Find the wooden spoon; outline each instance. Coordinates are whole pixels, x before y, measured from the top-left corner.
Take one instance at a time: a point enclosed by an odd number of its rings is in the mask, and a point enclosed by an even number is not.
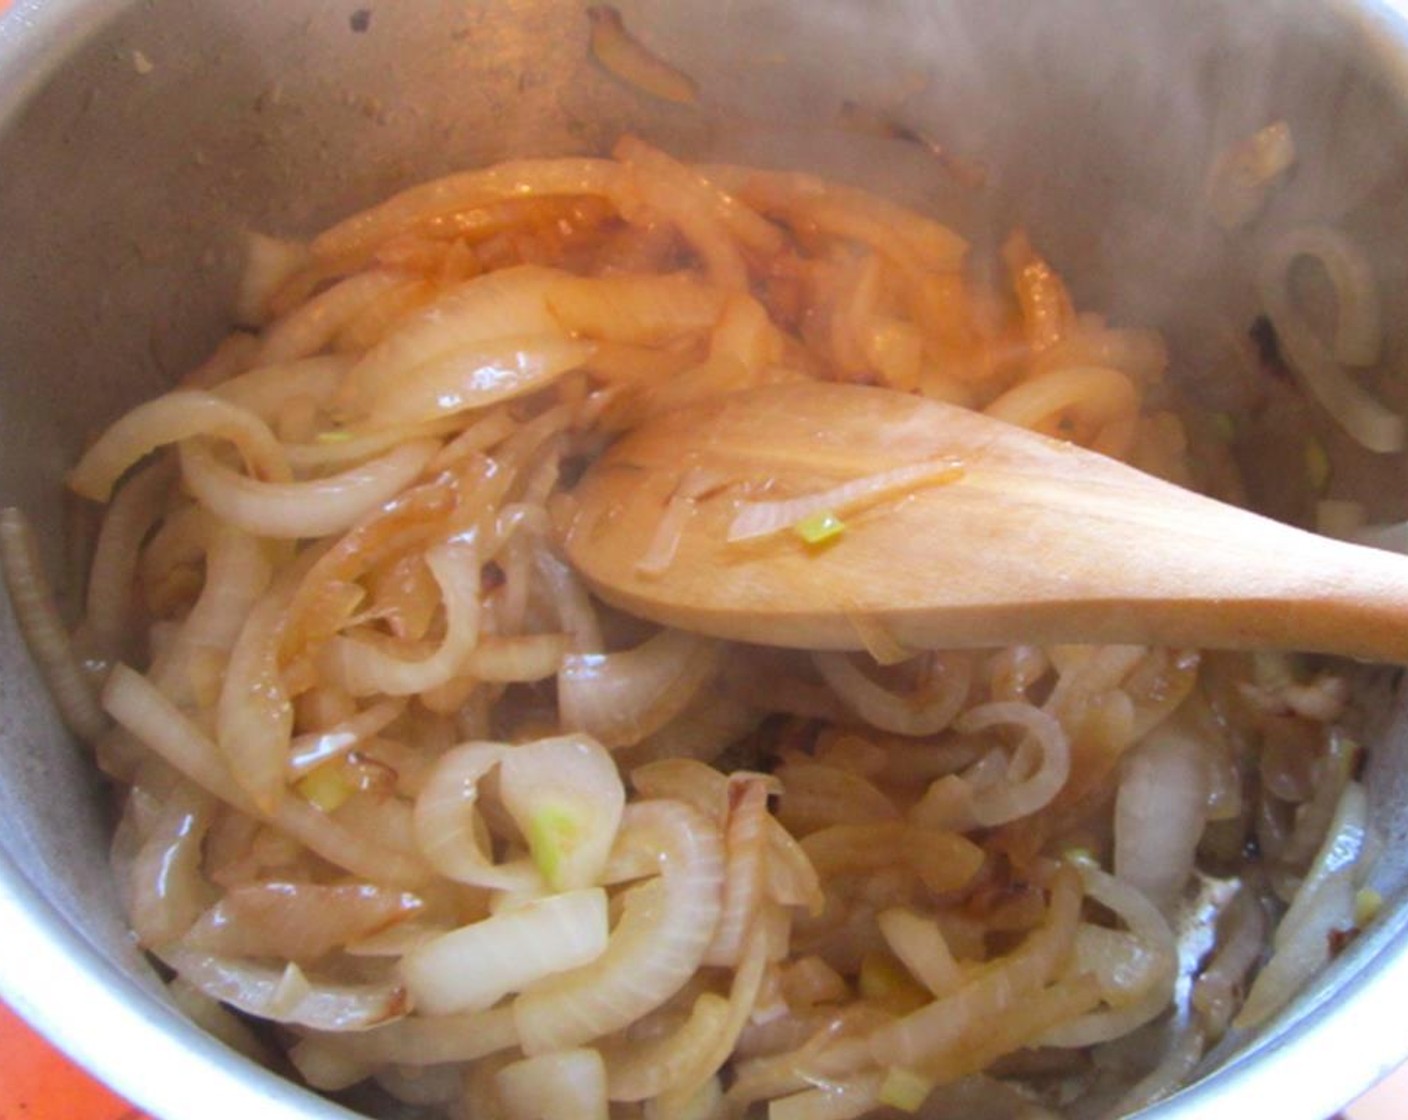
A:
[[[651,419],[607,450],[574,491],[578,506],[566,539],[569,557],[602,598],[646,619],[724,638],[794,648],[893,650],[1000,646],[1015,643],[1116,642],[1216,648],[1275,648],[1336,653],[1369,660],[1408,663],[1408,558],[1317,536],[1179,488],[1104,456],[952,406],[884,389],[805,381],[749,390]],[[823,544],[808,544],[790,526],[765,537],[730,542],[730,529],[744,503],[821,494],[849,480],[947,459],[926,481],[835,510],[845,527]]]

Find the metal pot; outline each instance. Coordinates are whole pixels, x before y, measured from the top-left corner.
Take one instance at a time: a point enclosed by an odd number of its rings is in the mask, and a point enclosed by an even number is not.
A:
[[[1245,313],[1248,287],[1236,236],[1209,229],[1196,212],[1207,161],[1224,145],[1275,118],[1291,122],[1301,159],[1279,215],[1343,223],[1374,251],[1394,324],[1390,364],[1407,348],[1403,242],[1408,241],[1408,11],[1375,0],[1166,0],[1158,5],[1102,0],[741,0],[721,5],[639,0],[621,5],[629,26],[701,82],[703,107],[659,104],[616,82],[587,59],[584,7],[572,0],[20,0],[0,22],[0,497],[39,514],[52,571],[65,572],[61,478],[87,436],[131,403],[164,387],[219,336],[233,289],[240,231],[304,234],[411,181],[516,154],[600,150],[631,129],[685,156],[802,166],[945,209],[931,160],[915,147],[834,130],[841,102],[904,107],[905,122],[990,165],[1001,219],[1026,222],[1089,306],[1168,329],[1184,371],[1216,368],[1218,329]],[[0,608],[0,993],[63,1049],[156,1117],[331,1119],[349,1113],[243,1060],[180,1018],[127,933],[106,865],[106,799],[92,768],[63,732],[3,604]],[[1389,901],[1384,913],[1271,1028],[1231,1052],[1212,1055],[1195,1086],[1145,1114],[1152,1118],[1321,1120],[1408,1054],[1400,1020],[1408,986],[1408,776],[1404,703],[1387,692],[1369,775],[1376,825],[1388,843],[1375,880]],[[1403,466],[1336,447],[1336,468],[1390,514]]]

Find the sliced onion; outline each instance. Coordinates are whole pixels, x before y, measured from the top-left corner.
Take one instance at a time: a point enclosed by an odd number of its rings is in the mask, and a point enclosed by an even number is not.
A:
[[[718,668],[720,652],[719,644],[679,630],[663,630],[633,650],[609,654],[568,654],[558,675],[558,699],[563,727],[587,733],[610,748],[632,745],[666,724],[685,709]]]
[[[560,671],[566,657],[569,640],[565,634],[546,633],[513,635],[485,635],[470,653],[464,666],[465,674],[479,681],[504,683],[546,680]]]
[[[307,1036],[294,1047],[290,1055],[301,1069],[300,1056],[323,1049],[343,1054],[358,1062],[373,1065],[387,1064],[428,1065],[468,1062],[515,1046],[517,1042],[511,1007],[500,1007],[492,1010],[441,1016],[417,1015],[355,1033],[331,1034],[314,1033]]]
[[[1115,913],[1128,927],[1128,935],[1113,934],[1134,943],[1121,949],[1111,944],[1110,931],[1102,931],[1087,939],[1095,931],[1083,926],[1077,930],[1074,972],[1092,972],[1099,981],[1103,998],[1110,1006],[1108,1010],[1096,1010],[1042,1033],[1041,1044],[1069,1048],[1085,1047],[1124,1036],[1156,1018],[1170,1005],[1178,972],[1177,945],[1174,934],[1158,908],[1138,890],[1089,864],[1079,868],[1087,896]]]
[[[301,992],[290,998],[287,971],[233,960],[193,949],[175,946],[163,949],[159,957],[182,977],[205,994],[256,1017],[328,1031],[360,1030],[403,1017],[409,1009],[405,992],[398,984],[388,982],[359,985],[306,981],[297,985]]]
[[[87,742],[96,743],[107,729],[107,722],[64,625],[54,594],[46,579],[32,525],[21,510],[11,507],[0,510],[0,564],[17,624],[64,721],[71,731]]]
[[[398,290],[415,288],[422,283],[419,279],[387,271],[367,271],[349,277],[319,293],[267,328],[264,335],[258,361],[263,366],[295,361],[308,357],[326,348],[342,328],[378,300],[395,296]]]
[[[341,381],[352,364],[352,359],[344,355],[324,355],[291,362],[262,365],[214,386],[211,391],[217,396],[254,413],[269,424],[277,424],[284,409],[296,400],[310,400],[320,407],[327,407],[331,402]]]
[[[131,644],[136,630],[132,622],[135,611],[134,588],[139,550],[162,514],[161,504],[174,480],[171,459],[165,458],[138,472],[116,491],[104,517],[89,569],[84,618],[80,630],[80,644],[107,663],[121,658]]]
[[[1405,422],[1362,387],[1336,360],[1336,352],[1349,355],[1338,360],[1351,364],[1369,364],[1376,359],[1379,345],[1378,295],[1371,276],[1362,274],[1368,264],[1355,260],[1357,251],[1320,227],[1288,233],[1268,254],[1258,277],[1262,301],[1289,366],[1309,392],[1354,440],[1369,450],[1387,454],[1404,449]],[[1317,335],[1294,305],[1288,284],[1293,263],[1303,254],[1320,258],[1337,289],[1338,334],[1332,351]]]
[[[724,832],[726,859],[723,902],[714,936],[704,955],[704,964],[731,967],[738,965],[746,936],[753,925],[762,901],[767,869],[768,846],[768,797],[772,780],[769,776],[737,771],[728,780],[728,818]]]
[[[623,1028],[662,1005],[693,976],[713,935],[720,911],[723,880],[722,847],[717,829],[693,809],[676,801],[638,801],[626,809],[622,833],[631,843],[654,851],[661,876],[632,888],[625,894],[624,909],[602,957],[589,966],[553,979],[519,997],[513,1006],[522,1048],[531,1056],[576,1046]]]
[[[310,252],[307,244],[272,237],[255,232],[245,234],[245,261],[234,306],[236,321],[248,326],[259,326],[266,319],[271,298],[287,280],[310,262]]]
[[[448,353],[423,363],[397,379],[381,381],[377,390],[368,394],[368,424],[412,424],[482,408],[536,391],[571,370],[578,369],[590,359],[595,348],[590,342],[565,337],[559,332],[537,335],[506,335],[464,343]]]
[[[683,273],[672,275],[613,275],[598,277],[561,277],[549,289],[546,300],[551,311],[566,330],[594,339],[621,344],[660,347],[686,336],[710,331],[720,318],[729,294]]]
[[[257,805],[234,780],[213,742],[141,675],[122,664],[115,666],[102,693],[103,708],[125,729],[194,782],[240,811],[263,817]],[[296,798],[284,798],[267,820],[328,861],[373,881],[414,886],[426,878],[423,865],[360,835]]]
[[[296,882],[261,882],[235,886],[198,918],[185,937],[187,946],[224,957],[271,957],[305,963],[321,958],[335,948],[379,932],[414,916],[425,907],[423,901],[413,894],[369,884],[327,885]]]
[[[479,820],[476,810],[480,781],[501,762],[508,747],[497,743],[476,742],[461,745],[443,755],[432,770],[416,800],[414,812],[415,839],[422,852],[440,874],[461,883],[510,892],[534,892],[541,888],[541,879],[531,863],[524,861],[495,866],[489,853],[484,850],[477,831]]]
[[[237,528],[223,524],[216,527],[206,555],[205,578],[201,593],[172,643],[153,664],[150,675],[154,682],[181,702],[200,693],[193,676],[200,657],[213,652],[223,657],[228,655],[272,577],[272,566],[257,540]]]
[[[387,700],[378,703],[330,727],[296,736],[289,745],[288,774],[290,778],[300,777],[331,759],[345,755],[359,744],[379,733],[397,719],[405,711],[405,700]]]
[[[1166,914],[1171,912],[1193,870],[1196,850],[1203,832],[1211,781],[1204,746],[1189,727],[1168,720],[1153,731],[1126,756],[1115,805],[1114,822],[1114,875],[1146,895]]]
[[[1328,833],[1306,877],[1272,938],[1273,955],[1255,979],[1244,1005],[1232,1024],[1238,1028],[1256,1027],[1278,1011],[1331,957],[1332,934],[1355,928],[1355,873],[1368,838],[1367,796],[1362,785],[1352,780],[1345,786]]]
[[[440,447],[434,440],[417,440],[400,445],[380,458],[328,477],[299,482],[263,482],[244,476],[219,463],[209,449],[194,441],[181,445],[182,476],[196,497],[216,515],[256,535],[281,539],[305,539],[330,535],[347,530],[413,483]]]
[[[477,546],[472,540],[456,539],[433,547],[425,552],[425,561],[441,591],[445,616],[445,635],[439,647],[429,656],[415,660],[398,657],[376,646],[345,636],[333,636],[324,647],[320,664],[330,679],[352,696],[384,695],[409,696],[436,688],[462,672],[479,638],[480,616],[480,566]]]
[[[288,601],[283,588],[271,592],[252,608],[232,649],[216,709],[216,742],[229,770],[242,789],[266,813],[274,810],[284,795],[288,757],[295,714],[280,669],[277,650],[279,629]]]
[[[924,689],[911,696],[900,695],[874,682],[857,667],[849,654],[838,652],[814,652],[811,660],[823,678],[844,704],[868,723],[881,729],[908,736],[931,735],[947,727],[966,703],[972,679],[971,663],[960,655],[929,655],[932,678]]]
[[[763,539],[791,529],[813,515],[827,512],[842,516],[925,487],[954,483],[964,475],[962,462],[947,457],[909,464],[848,481],[817,493],[782,500],[742,503],[729,529],[727,538],[730,543]]]
[[[729,999],[707,992],[696,998],[688,1018],[673,1032],[660,1038],[647,1041],[626,1041],[607,1050],[605,1055],[608,1071],[609,1096],[612,1101],[643,1101],[657,1096],[678,1082],[687,1065],[725,1029],[730,1009]]]
[[[1073,872],[1063,871],[1052,882],[1049,912],[1044,924],[1017,948],[953,994],[933,1002],[870,1034],[867,1048],[875,1061],[887,1067],[920,1068],[958,1047],[975,1030],[982,1031],[984,1022],[997,1016],[1053,979],[1071,949],[1078,924],[1081,895],[1079,880]]]
[[[588,888],[534,899],[426,942],[405,955],[399,967],[415,1006],[429,1014],[446,1014],[485,1010],[507,995],[548,977],[584,966],[602,956],[608,941],[607,900],[603,889]]]
[[[570,1117],[574,1120],[608,1120],[607,1073],[601,1055],[595,1049],[573,1049],[521,1059],[501,1069],[496,1075],[495,1080],[507,1120],[559,1120]]]
[[[574,158],[508,161],[486,168],[455,174],[410,188],[374,207],[348,219],[318,236],[311,245],[316,259],[357,258],[393,236],[459,212],[502,199],[584,195],[607,196],[616,190],[623,173],[617,163],[602,159]]]
[[[607,70],[626,83],[654,97],[681,104],[692,104],[698,100],[698,84],[686,74],[654,54],[627,30],[619,12],[610,5],[596,4],[588,7],[587,12],[590,22],[590,50],[595,59]]]
[[[201,874],[202,846],[214,814],[215,801],[203,791],[183,782],[166,795],[155,821],[135,856],[126,877],[126,911],[140,943],[149,947],[162,946],[185,935],[208,903],[211,889]]]
[[[398,384],[421,376],[420,371],[465,352],[482,352],[485,344],[512,338],[563,336],[563,332],[547,307],[546,295],[563,274],[555,270],[534,266],[523,266],[491,272],[458,285],[409,318],[386,339],[366,354],[351,370],[338,397],[342,405],[370,412],[375,402],[390,399]]]
[[[974,790],[971,807],[974,818],[981,825],[989,827],[1030,815],[1048,804],[1066,783],[1070,769],[1070,746],[1068,736],[1059,722],[1048,713],[1027,703],[1014,701],[998,701],[971,708],[955,723],[955,729],[964,734],[973,734],[994,726],[1013,725],[1022,728],[1039,752],[1040,761],[1035,770],[1025,778],[1012,778],[1010,764],[1006,777]]]
[[[583,888],[601,881],[622,817],[626,794],[614,760],[599,744],[582,734],[539,740],[505,750],[499,769],[499,796],[529,845],[534,862],[551,891]]]
[[[962,983],[962,973],[937,923],[909,909],[898,907],[877,914],[877,924],[888,946],[914,977],[936,997],[942,998],[953,993]]]
[[[276,436],[255,413],[201,390],[176,390],[136,407],[115,422],[86,452],[68,476],[68,485],[81,496],[107,502],[118,479],[134,464],[160,446],[202,435],[227,439],[236,445],[250,471],[257,477],[282,482],[292,477]]]

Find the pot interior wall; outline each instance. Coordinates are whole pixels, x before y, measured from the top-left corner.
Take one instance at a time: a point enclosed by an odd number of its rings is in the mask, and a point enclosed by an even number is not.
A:
[[[1036,6],[1027,0],[682,3],[622,2],[627,25],[701,82],[699,106],[662,105],[611,78],[588,58],[585,10],[576,3],[352,0],[150,0],[133,5],[70,54],[0,131],[0,418],[0,502],[22,504],[40,518],[48,560],[71,611],[78,585],[61,478],[86,440],[124,407],[169,385],[223,334],[245,230],[299,236],[416,180],[514,155],[604,152],[620,132],[633,130],[683,156],[809,169],[872,187],[960,222],[980,246],[1018,221],[1074,284],[1082,303],[1122,321],[1165,327],[1188,392],[1216,409],[1239,406],[1228,364],[1245,360],[1245,332],[1256,313],[1249,266],[1259,237],[1301,222],[1334,222],[1372,250],[1392,325],[1408,321],[1408,197],[1400,75],[1383,63],[1377,8],[1336,15],[1320,4],[1196,0],[1127,6],[1083,0]],[[0,608],[0,846],[98,952],[148,987],[152,979],[129,944],[106,870],[104,793],[58,724],[4,608]],[[1206,221],[1200,199],[1209,161],[1229,143],[1279,118],[1290,122],[1301,159],[1255,229],[1229,233]],[[1377,517],[1408,514],[1401,460],[1369,456],[1327,430],[1337,487],[1366,497]],[[920,146],[836,126],[845,101],[886,113],[990,172],[992,192],[975,197]],[[1404,739],[1386,719],[1373,766],[1377,822],[1388,838],[1404,840]],[[1385,950],[1370,937],[1343,958],[1327,984]],[[1378,872],[1384,891],[1402,901],[1404,858],[1389,857]],[[1386,369],[1404,365],[1408,336],[1394,326]],[[1266,497],[1282,516],[1305,517],[1305,499]],[[1377,389],[1408,408],[1405,386],[1387,379]]]

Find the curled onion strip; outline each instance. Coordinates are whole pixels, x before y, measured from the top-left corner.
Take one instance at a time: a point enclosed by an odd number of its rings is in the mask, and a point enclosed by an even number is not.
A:
[[[544,338],[565,333],[547,308],[546,295],[563,274],[553,269],[525,265],[484,274],[454,287],[415,314],[353,365],[337,397],[342,406],[372,411],[375,402],[390,400],[400,382],[421,377],[421,371],[454,359],[457,354],[482,352],[485,345],[511,338]]]
[[[610,748],[635,744],[681,713],[718,669],[720,650],[719,644],[675,629],[664,629],[633,650],[609,654],[568,654],[558,675],[558,698],[563,726],[587,733]]]
[[[380,932],[410,918],[425,908],[422,900],[413,894],[370,884],[327,885],[301,882],[260,882],[236,885],[201,915],[185,935],[186,946],[223,956],[238,957],[270,957],[305,963],[319,959],[337,947]]]
[[[753,924],[762,900],[769,852],[767,822],[769,818],[767,802],[771,778],[742,772],[731,775],[728,781],[728,819],[725,828],[726,867],[722,908],[714,936],[705,953],[705,965],[735,966],[744,947],[745,936]]]
[[[525,1058],[506,1066],[496,1074],[495,1081],[508,1120],[554,1120],[567,1117],[583,1120],[609,1120],[606,1069],[598,1050],[582,1048]]]
[[[660,1006],[683,986],[700,964],[719,918],[723,881],[722,847],[717,829],[693,809],[679,802],[645,801],[626,807],[622,834],[654,851],[661,876],[628,890],[623,911],[604,954],[593,964],[553,979],[517,998],[513,1007],[523,1050],[530,1056],[572,1047],[621,1029]]]
[[[1263,304],[1290,367],[1308,391],[1352,438],[1369,450],[1386,454],[1404,449],[1405,422],[1359,384],[1340,364],[1373,364],[1381,341],[1378,320],[1378,294],[1361,253],[1348,243],[1317,227],[1286,235],[1267,256],[1258,278]],[[1290,275],[1293,263],[1304,254],[1320,259],[1337,290],[1338,330],[1333,349],[1324,343],[1294,304],[1290,290]]]
[[[541,878],[531,864],[524,860],[496,866],[481,844],[478,833],[479,819],[475,806],[479,795],[479,783],[502,759],[508,748],[498,743],[475,742],[458,746],[441,757],[427,779],[415,803],[413,820],[416,844],[439,873],[460,883],[512,892],[533,892],[540,889]]]
[[[379,458],[328,477],[299,482],[263,482],[244,476],[219,463],[209,449],[194,441],[181,445],[181,461],[184,480],[198,499],[217,516],[256,535],[281,539],[304,539],[330,535],[347,530],[412,484],[440,447],[434,440],[417,440],[400,445]]]
[[[216,743],[232,775],[253,801],[266,812],[274,811],[284,794],[288,756],[294,720],[293,708],[278,664],[277,649],[279,629],[289,596],[282,587],[269,593],[253,607],[232,649],[216,707]]]
[[[904,696],[883,687],[864,674],[847,653],[819,651],[812,654],[812,663],[843,703],[868,723],[887,731],[909,736],[931,735],[946,728],[958,714],[968,697],[972,678],[971,662],[961,656],[931,655],[930,668],[937,671],[927,686],[912,696]]]
[[[102,696],[103,705],[115,721],[192,781],[240,811],[265,819],[330,862],[353,873],[378,882],[413,886],[424,880],[425,866],[343,825],[299,799],[285,797],[267,817],[234,780],[214,745],[189,719],[141,675],[119,663],[110,675]]]
[[[1039,751],[1040,762],[1027,778],[1013,778],[1010,764],[1007,774],[999,780],[973,790],[971,809],[976,823],[989,827],[1030,815],[1049,803],[1065,784],[1070,772],[1070,745],[1066,730],[1050,714],[1029,704],[1016,701],[998,701],[970,708],[955,724],[955,729],[964,734],[973,734],[1001,724],[1021,727]]]
[[[1346,785],[1325,840],[1317,854],[1309,872],[1272,938],[1273,955],[1257,976],[1243,1006],[1232,1025],[1247,1029],[1259,1025],[1281,1008],[1330,957],[1333,932],[1355,928],[1355,872],[1368,837],[1368,801],[1363,785],[1352,780]]]
[[[1121,962],[1121,954],[1098,942],[1093,959],[1086,959],[1081,950],[1081,930],[1077,931],[1076,971],[1091,964],[1101,986],[1101,994],[1111,1006],[1108,1010],[1096,1010],[1043,1033],[1041,1044],[1071,1048],[1088,1046],[1122,1036],[1153,1020],[1169,1006],[1178,969],[1177,946],[1174,934],[1158,908],[1138,890],[1093,866],[1083,865],[1079,868],[1086,895],[1115,913],[1128,927],[1128,938],[1135,943],[1133,954]]]
[[[533,899],[420,944],[403,957],[398,967],[416,1007],[432,1015],[486,1010],[508,993],[520,991],[541,979],[584,966],[600,957],[608,944],[607,897],[601,888],[587,888]]]
[[[156,819],[136,855],[126,877],[127,894],[125,900],[132,927],[143,945],[149,947],[161,946],[184,936],[205,909],[211,890],[201,874],[202,847],[214,813],[215,802],[206,792],[180,781],[175,789],[167,794]]]
[[[901,466],[851,480],[813,494],[781,500],[742,503],[729,529],[727,538],[730,543],[763,539],[789,530],[812,515],[828,512],[842,516],[893,498],[900,497],[922,488],[953,483],[963,476],[963,466],[957,460],[942,458]]]
[[[107,502],[118,479],[134,464],[160,446],[183,441],[200,435],[221,437],[235,443],[252,475],[275,481],[287,481],[292,475],[276,436],[256,414],[208,392],[197,390],[176,390],[134,408],[114,422],[88,450],[67,477],[70,488],[83,497]]]
[[[0,563],[17,624],[52,695],[60,715],[71,731],[86,742],[96,743],[107,729],[107,723],[67,632],[52,591],[45,576],[32,525],[21,510],[11,507],[0,510]]]
[[[394,296],[399,290],[416,288],[422,281],[386,271],[368,271],[350,277],[321,292],[266,329],[258,360],[261,365],[285,363],[305,358],[326,348],[341,329],[378,300]]]
[[[1048,914],[1044,924],[1010,954],[986,967],[982,974],[951,995],[927,1005],[872,1033],[868,1041],[869,1053],[882,1065],[918,1069],[960,1045],[965,1036],[986,1018],[994,1017],[1053,979],[1070,954],[1078,924],[1081,893],[1079,877],[1072,871],[1062,871],[1053,880]]]
[[[1189,728],[1169,722],[1157,727],[1131,751],[1124,762],[1114,812],[1114,870],[1117,877],[1142,892],[1166,913],[1170,912],[1192,872],[1198,843],[1204,826],[1211,781],[1203,746]]]
[[[436,546],[426,551],[424,559],[442,593],[445,618],[445,636],[439,647],[429,656],[416,660],[403,659],[368,643],[344,636],[333,636],[323,648],[322,667],[333,681],[354,697],[376,694],[391,696],[411,696],[440,686],[462,671],[479,639],[480,571],[477,547],[473,541],[453,540]]]
[[[581,195],[606,196],[617,190],[623,171],[614,161],[599,159],[512,160],[488,168],[459,173],[411,188],[374,207],[348,219],[318,236],[311,245],[317,259],[342,258],[357,259],[390,237],[471,208],[499,200]]]
[[[661,1038],[643,1042],[634,1042],[603,1048],[608,1071],[609,1098],[614,1101],[643,1101],[657,1096],[680,1081],[681,1075],[697,1054],[723,1032],[729,1015],[730,1000],[707,991],[696,999],[689,1016],[678,1029]]]
[[[160,958],[187,981],[207,995],[256,1017],[330,1031],[360,1030],[403,1017],[409,1011],[405,992],[399,985],[389,982],[358,985],[290,979],[299,976],[296,965],[289,965],[287,970],[240,962],[185,947],[173,946],[161,950]]]
[[[336,1051],[358,1061],[374,1065],[386,1064],[429,1065],[466,1062],[513,1047],[517,1041],[511,1009],[506,1006],[484,1011],[438,1016],[420,1014],[355,1033],[326,1034],[315,1032],[305,1036],[290,1055],[298,1065],[300,1054],[324,1048]]]
[[[341,381],[352,364],[352,359],[344,355],[320,355],[302,360],[259,366],[211,388],[213,394],[255,414],[269,424],[277,424],[284,409],[292,402],[302,399],[309,400],[324,408],[330,404]]]

